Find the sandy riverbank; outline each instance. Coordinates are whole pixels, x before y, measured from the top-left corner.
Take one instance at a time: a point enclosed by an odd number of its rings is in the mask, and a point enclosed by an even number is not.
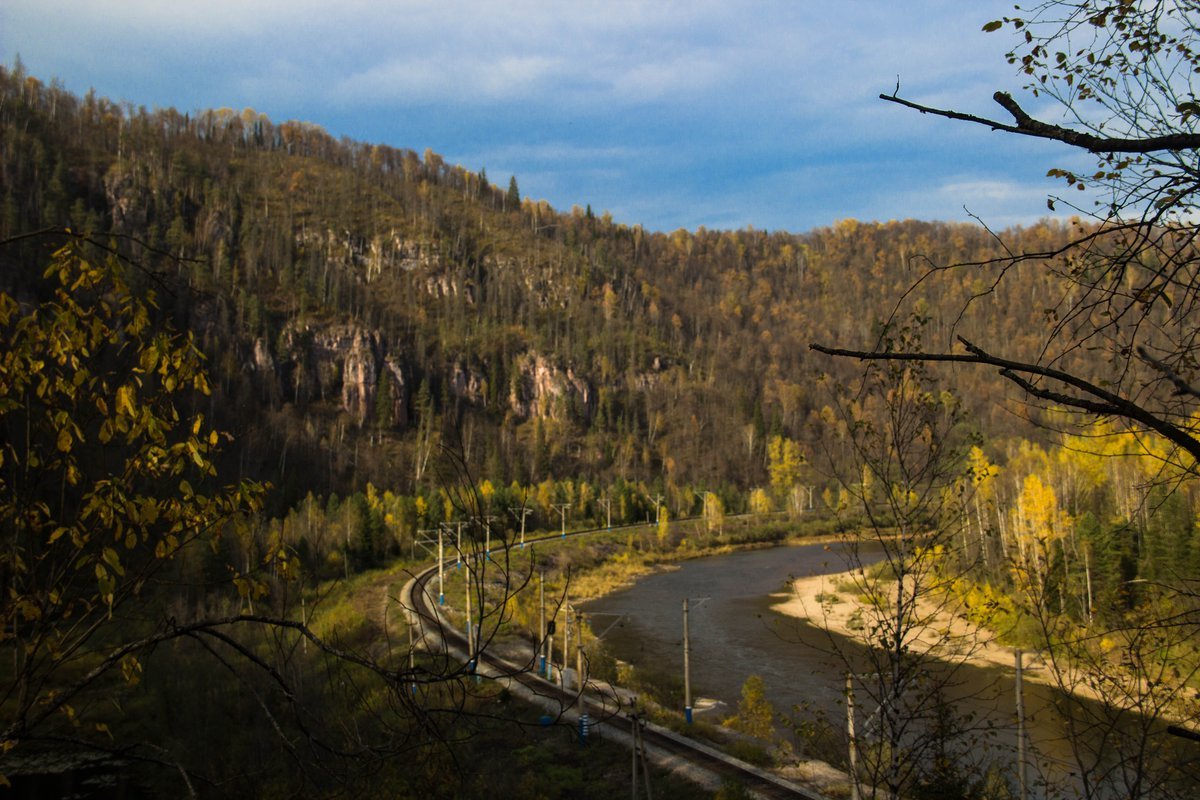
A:
[[[777,612],[807,621],[842,636],[865,641],[866,635],[860,620],[869,620],[871,611],[867,603],[855,592],[837,589],[855,582],[855,574],[851,572],[838,573],[798,578],[793,581],[791,594],[776,595],[781,601],[771,607]],[[1015,664],[1015,650],[996,641],[994,633],[975,625],[942,604],[926,601],[919,604],[919,616],[914,627],[913,647],[947,661],[965,661],[1013,668]]]

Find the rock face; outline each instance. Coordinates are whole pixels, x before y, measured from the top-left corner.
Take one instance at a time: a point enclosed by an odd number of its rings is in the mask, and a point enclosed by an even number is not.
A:
[[[486,402],[486,378],[479,373],[465,366],[460,362],[456,362],[449,371],[449,387],[452,394],[456,397],[476,405],[483,406]]]
[[[526,353],[517,360],[514,365],[516,376],[512,383],[509,399],[509,405],[514,414],[520,417],[529,418],[542,416],[560,420],[572,413],[589,420],[595,410],[596,394],[589,381],[576,373],[572,367],[561,368],[549,359],[537,353]]]
[[[252,357],[253,359],[252,368],[258,372],[274,372],[276,364],[273,357],[270,352],[267,342],[264,338],[260,337],[254,340]]]
[[[378,377],[377,354],[380,350],[377,333],[369,334],[360,329],[355,331],[348,337],[350,342],[348,351],[343,348],[333,352],[326,350],[329,355],[341,355],[341,407],[360,424],[365,421],[370,412]],[[336,363],[336,356],[330,360]]]
[[[107,204],[112,214],[114,228],[122,230],[144,230],[147,223],[147,210],[132,174],[114,170],[104,177],[104,186]]]
[[[285,396],[298,403],[316,400],[334,403],[360,426],[376,419],[376,394],[382,377],[389,379],[390,409],[388,424],[404,428],[407,424],[408,389],[401,360],[389,351],[381,332],[350,324],[324,326],[288,326],[281,335],[278,374],[285,388]],[[254,363],[256,369],[274,369],[269,354],[262,360],[256,342]]]
[[[294,323],[283,329],[274,352],[265,339],[256,339],[245,362],[246,369],[278,382],[283,400],[301,406],[314,402],[331,405],[350,417],[359,426],[381,424],[387,428],[403,429],[412,424],[409,415],[412,370],[380,331],[351,323],[324,324]],[[570,365],[561,366],[555,359],[532,351],[518,356],[506,371],[510,378],[507,406],[517,418],[591,419],[596,409],[597,393],[591,382]],[[487,405],[490,393],[487,376],[478,368],[460,360],[445,365],[440,380],[453,398],[481,408]],[[386,380],[385,396],[378,396]]]

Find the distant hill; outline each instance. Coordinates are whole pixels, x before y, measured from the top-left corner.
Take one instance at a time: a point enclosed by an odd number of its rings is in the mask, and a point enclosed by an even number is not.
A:
[[[920,315],[928,342],[948,348],[952,329],[969,336],[985,330],[1032,349],[1045,285],[1034,270],[994,288],[987,265],[935,274],[905,294],[929,268],[999,256],[996,238],[979,226],[916,221],[865,223],[848,220],[803,234],[753,230],[652,232],[579,207],[564,212],[520,195],[517,178],[500,185],[434,154],[333,138],[314,124],[272,121],[257,112],[149,110],[88,95],[81,98],[15,70],[0,68],[0,237],[7,239],[62,225],[115,243],[148,272],[135,275],[157,291],[162,311],[197,334],[210,361],[214,388],[208,412],[236,437],[225,468],[275,483],[277,505],[287,506],[308,491],[349,493],[369,481],[403,491],[430,479],[427,455],[436,442],[454,445],[477,475],[501,481],[577,476],[745,489],[767,482],[765,447],[778,434],[811,446],[827,399],[814,381],[818,372],[858,369],[809,354],[809,341],[869,346],[888,316]],[[965,370],[949,378],[988,435],[1003,435],[1014,419],[994,405],[1002,383],[982,370]],[[0,282],[34,297],[50,243],[32,236],[0,247]],[[1009,246],[1045,250],[1066,240],[1067,226],[1049,223],[1003,234]]]

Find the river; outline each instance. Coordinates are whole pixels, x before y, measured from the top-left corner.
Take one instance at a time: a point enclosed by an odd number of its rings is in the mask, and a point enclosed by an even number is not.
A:
[[[789,714],[796,707],[795,719],[811,720],[813,713],[824,714],[839,739],[845,726],[844,694],[846,663],[833,653],[837,649],[859,662],[856,643],[772,610],[792,578],[847,570],[847,559],[837,545],[806,545],[753,550],[681,562],[678,568],[644,577],[633,586],[582,605],[592,627],[615,657],[647,673],[669,676],[669,682],[682,686],[682,600],[688,597],[692,687],[696,718],[715,722],[735,712],[742,685],[750,674],[760,675],[775,711]],[[986,748],[987,758],[1010,769],[1015,760],[1015,676],[1013,668],[964,665],[957,670],[949,693],[956,711],[985,721],[992,732],[979,739],[972,756]],[[1028,681],[1024,691],[1028,734],[1038,753],[1029,759],[1031,779],[1040,770],[1057,783],[1072,772],[1058,717],[1052,710],[1050,689]],[[874,709],[860,698],[860,726]],[[699,710],[709,705],[697,698],[719,701],[711,710]],[[873,555],[863,551],[862,560],[870,563]]]
[[[631,587],[583,605],[593,631],[601,636],[614,656],[651,672],[676,673],[682,681],[682,600],[688,597],[693,696],[711,698],[735,707],[745,678],[752,673],[762,677],[775,707],[782,710],[805,701],[833,710],[843,693],[831,676],[839,672],[828,657],[828,641],[822,632],[771,611],[770,606],[779,600],[770,595],[787,592],[789,578],[843,571],[846,564],[837,551],[816,545],[752,550],[682,562],[674,569],[644,577]]]

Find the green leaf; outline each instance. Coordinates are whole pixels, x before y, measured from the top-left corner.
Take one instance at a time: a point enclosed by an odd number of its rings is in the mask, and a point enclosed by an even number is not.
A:
[[[982,27],[982,31],[987,32],[994,32],[1002,27],[1004,21],[1000,20],[994,20],[987,23]]]

